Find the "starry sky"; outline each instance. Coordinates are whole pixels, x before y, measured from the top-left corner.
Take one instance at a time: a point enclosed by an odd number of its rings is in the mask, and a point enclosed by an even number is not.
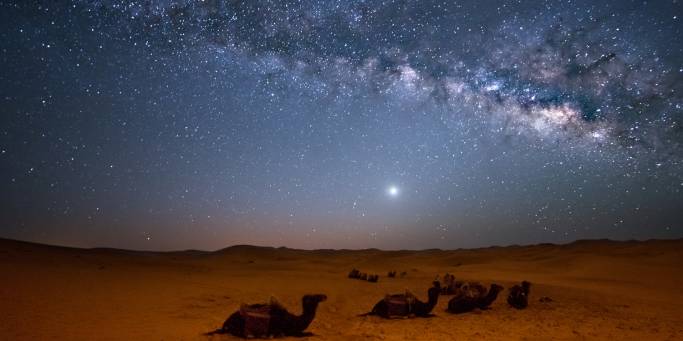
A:
[[[635,239],[682,237],[683,181],[683,76],[682,5],[679,0],[449,1],[377,1],[273,0],[21,1],[0,1],[0,237],[72,246],[164,250],[191,248],[209,250],[240,244],[317,248],[445,249],[546,242],[565,242],[588,238]]]

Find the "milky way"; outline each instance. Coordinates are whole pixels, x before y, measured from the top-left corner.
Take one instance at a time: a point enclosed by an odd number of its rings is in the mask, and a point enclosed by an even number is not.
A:
[[[193,248],[210,249],[241,243],[312,248],[450,248],[537,242],[563,242],[585,238],[667,238],[683,236],[678,212],[683,208],[682,141],[683,45],[681,39],[681,5],[676,1],[564,1],[560,2],[444,1],[148,1],[0,2],[2,50],[0,141],[0,185],[2,197],[0,236],[68,245],[161,249]]]

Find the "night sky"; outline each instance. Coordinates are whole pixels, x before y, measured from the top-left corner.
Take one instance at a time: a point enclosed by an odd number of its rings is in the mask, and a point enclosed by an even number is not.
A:
[[[635,239],[683,237],[683,77],[682,4],[676,0],[646,1],[424,1],[282,1],[155,0],[141,1],[16,1],[0,1],[0,237],[74,246],[162,250],[191,248],[212,250],[239,243],[307,248],[451,248],[569,241],[588,238]]]

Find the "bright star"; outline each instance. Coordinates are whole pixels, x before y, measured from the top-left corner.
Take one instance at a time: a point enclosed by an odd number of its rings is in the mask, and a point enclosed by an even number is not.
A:
[[[390,196],[394,197],[398,196],[399,192],[399,189],[395,186],[390,186],[387,191],[387,192]]]

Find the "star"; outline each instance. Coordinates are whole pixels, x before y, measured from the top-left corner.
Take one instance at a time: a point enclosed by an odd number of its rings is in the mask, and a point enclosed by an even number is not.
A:
[[[10,0],[0,2],[3,39],[0,91],[0,191],[5,199],[0,207],[0,238],[61,241],[75,246],[120,245],[129,248],[184,248],[217,249],[232,244],[265,244],[294,247],[443,247],[487,246],[505,235],[504,243],[555,242],[586,238],[681,238],[679,207],[683,206],[683,148],[681,74],[680,4],[670,1],[623,3],[619,0],[595,2],[549,0],[543,7],[520,2],[503,7],[492,1],[292,1],[147,1],[121,6],[119,1],[30,2]],[[413,239],[400,235],[441,225],[453,228]],[[372,240],[366,237],[381,225],[393,227]],[[142,226],[156,229],[138,234]]]
[[[388,195],[392,197],[397,197],[399,194],[399,189],[397,186],[393,185],[391,185],[387,190]]]

